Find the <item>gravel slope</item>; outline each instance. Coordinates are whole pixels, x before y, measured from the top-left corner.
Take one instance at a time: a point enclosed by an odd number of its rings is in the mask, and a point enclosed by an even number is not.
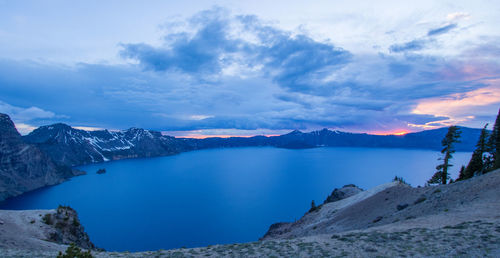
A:
[[[367,230],[346,232],[338,234],[312,236],[285,240],[270,240],[239,244],[211,246],[200,248],[164,250],[134,253],[120,252],[93,252],[94,257],[346,257],[473,257],[500,257],[500,222],[496,221],[479,221],[466,222],[451,226],[430,229],[426,228],[412,228],[404,230],[391,231],[375,230]],[[55,257],[58,253],[54,251],[19,250],[13,249],[0,249],[0,254],[4,257]]]
[[[283,239],[321,234],[335,233],[363,229],[390,224],[395,227],[404,227],[404,225],[411,225],[415,227],[438,227],[450,224],[456,224],[466,221],[474,221],[480,219],[494,219],[500,211],[500,169],[493,172],[467,180],[451,184],[428,187],[414,188],[404,184],[394,182],[382,185],[340,201],[323,205],[319,210],[308,213],[296,222],[284,224],[280,227],[275,227],[262,239]]]

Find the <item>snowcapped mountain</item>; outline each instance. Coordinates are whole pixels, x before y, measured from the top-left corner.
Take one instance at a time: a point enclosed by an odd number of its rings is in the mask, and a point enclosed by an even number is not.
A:
[[[264,136],[196,139],[179,138],[163,135],[159,132],[137,128],[132,128],[122,131],[87,131],[73,128],[64,124],[54,124],[47,126],[41,126],[28,135],[23,137],[25,142],[34,144],[48,155],[59,165],[75,166],[92,163],[129,158],[164,156],[197,149],[258,146],[270,146],[294,149],[322,147],[373,147],[396,148],[414,148],[440,150],[442,137],[446,134],[447,128],[443,128],[398,136],[390,134],[386,136],[344,132],[325,129],[306,133],[296,130],[284,135],[268,137]],[[456,145],[457,151],[472,151],[480,133],[480,129],[462,128],[461,142]]]
[[[51,156],[57,163],[71,166],[127,158],[160,156],[178,153],[184,149],[179,147],[179,141],[173,137],[163,135],[159,132],[137,128],[133,128],[123,131],[110,131],[106,130],[96,131],[87,131],[73,128],[64,124],[55,124],[47,126],[41,126],[28,135],[24,137],[25,141],[36,145]]]

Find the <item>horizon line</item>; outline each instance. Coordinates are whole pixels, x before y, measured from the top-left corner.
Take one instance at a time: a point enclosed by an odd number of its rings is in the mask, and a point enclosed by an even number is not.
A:
[[[382,136],[388,136],[392,135],[397,136],[402,136],[411,133],[415,133],[443,128],[447,127],[445,126],[421,130],[419,131],[411,131],[407,129],[395,129],[384,131],[379,130],[366,132],[354,130],[355,131],[347,131],[329,128],[306,130],[291,129],[273,130],[276,131],[281,131],[284,133],[238,134],[202,134],[200,129],[190,130],[166,130],[164,131],[148,129],[136,127],[131,127],[127,129],[110,129],[101,127],[81,126],[74,126],[63,123],[56,123],[48,125],[44,125],[36,127],[33,126],[31,130],[21,135],[27,135],[33,131],[41,127],[48,127],[57,124],[64,124],[74,129],[86,131],[102,131],[106,130],[112,132],[126,131],[133,128],[137,128],[146,130],[159,132],[163,135],[177,138],[194,139],[219,138],[231,138],[235,137],[244,138],[249,138],[259,136],[269,137],[285,135],[294,131],[298,131],[302,133],[307,133],[324,130],[335,131],[347,133],[375,135]],[[257,131],[260,129],[249,130],[229,128],[219,128],[217,129],[204,129],[207,130],[225,130],[248,131]],[[18,123],[15,123],[16,128],[19,132]],[[470,127],[460,126],[467,128],[472,128]],[[21,123],[23,127],[26,125]],[[481,129],[479,128],[473,128],[476,129]]]

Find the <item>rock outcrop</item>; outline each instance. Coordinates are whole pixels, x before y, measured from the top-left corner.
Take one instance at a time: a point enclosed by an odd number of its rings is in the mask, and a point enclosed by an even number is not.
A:
[[[48,225],[53,227],[50,231],[49,229],[47,240],[57,243],[64,244],[69,244],[73,243],[78,246],[82,248],[89,249],[96,249],[95,245],[91,242],[89,237],[85,231],[78,218],[77,212],[69,206],[61,206],[57,208],[56,213],[47,213],[42,219],[44,223]]]
[[[35,146],[24,142],[8,115],[0,114],[0,201],[13,196],[45,186],[59,183],[70,177],[74,176],[76,172],[74,172],[70,167],[58,166],[44,153]]]
[[[5,249],[18,249],[26,251],[31,250],[44,251],[42,250],[63,251],[67,248],[64,246],[73,243],[80,248],[98,250],[90,240],[88,236],[80,222],[76,211],[67,206],[60,206],[54,210],[0,210],[0,250]],[[35,254],[30,257],[38,257]]]
[[[363,191],[364,190],[358,187],[353,184],[348,184],[350,185],[345,185],[341,188],[339,189],[335,188],[332,192],[327,198],[324,202],[324,204],[341,200],[352,196],[358,194],[358,193]]]

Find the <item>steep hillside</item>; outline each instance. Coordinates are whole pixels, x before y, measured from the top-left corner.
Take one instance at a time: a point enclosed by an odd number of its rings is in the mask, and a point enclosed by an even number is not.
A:
[[[447,185],[414,188],[398,182],[394,182],[382,185],[335,202],[326,203],[315,210],[306,213],[300,220],[290,223],[278,223],[271,226],[263,239],[283,239],[301,237],[323,234],[329,234],[354,230],[361,230],[390,224],[394,227],[411,224],[418,220],[420,225],[424,224],[438,226],[444,223],[461,223],[466,217],[471,220],[489,218],[500,218],[500,170],[496,170],[485,175]]]
[[[45,186],[59,183],[70,177],[74,176],[77,172],[68,167],[58,166],[54,164],[48,156],[37,148],[36,146],[24,143],[21,137],[10,118],[4,114],[0,114],[0,201],[13,196]]]

